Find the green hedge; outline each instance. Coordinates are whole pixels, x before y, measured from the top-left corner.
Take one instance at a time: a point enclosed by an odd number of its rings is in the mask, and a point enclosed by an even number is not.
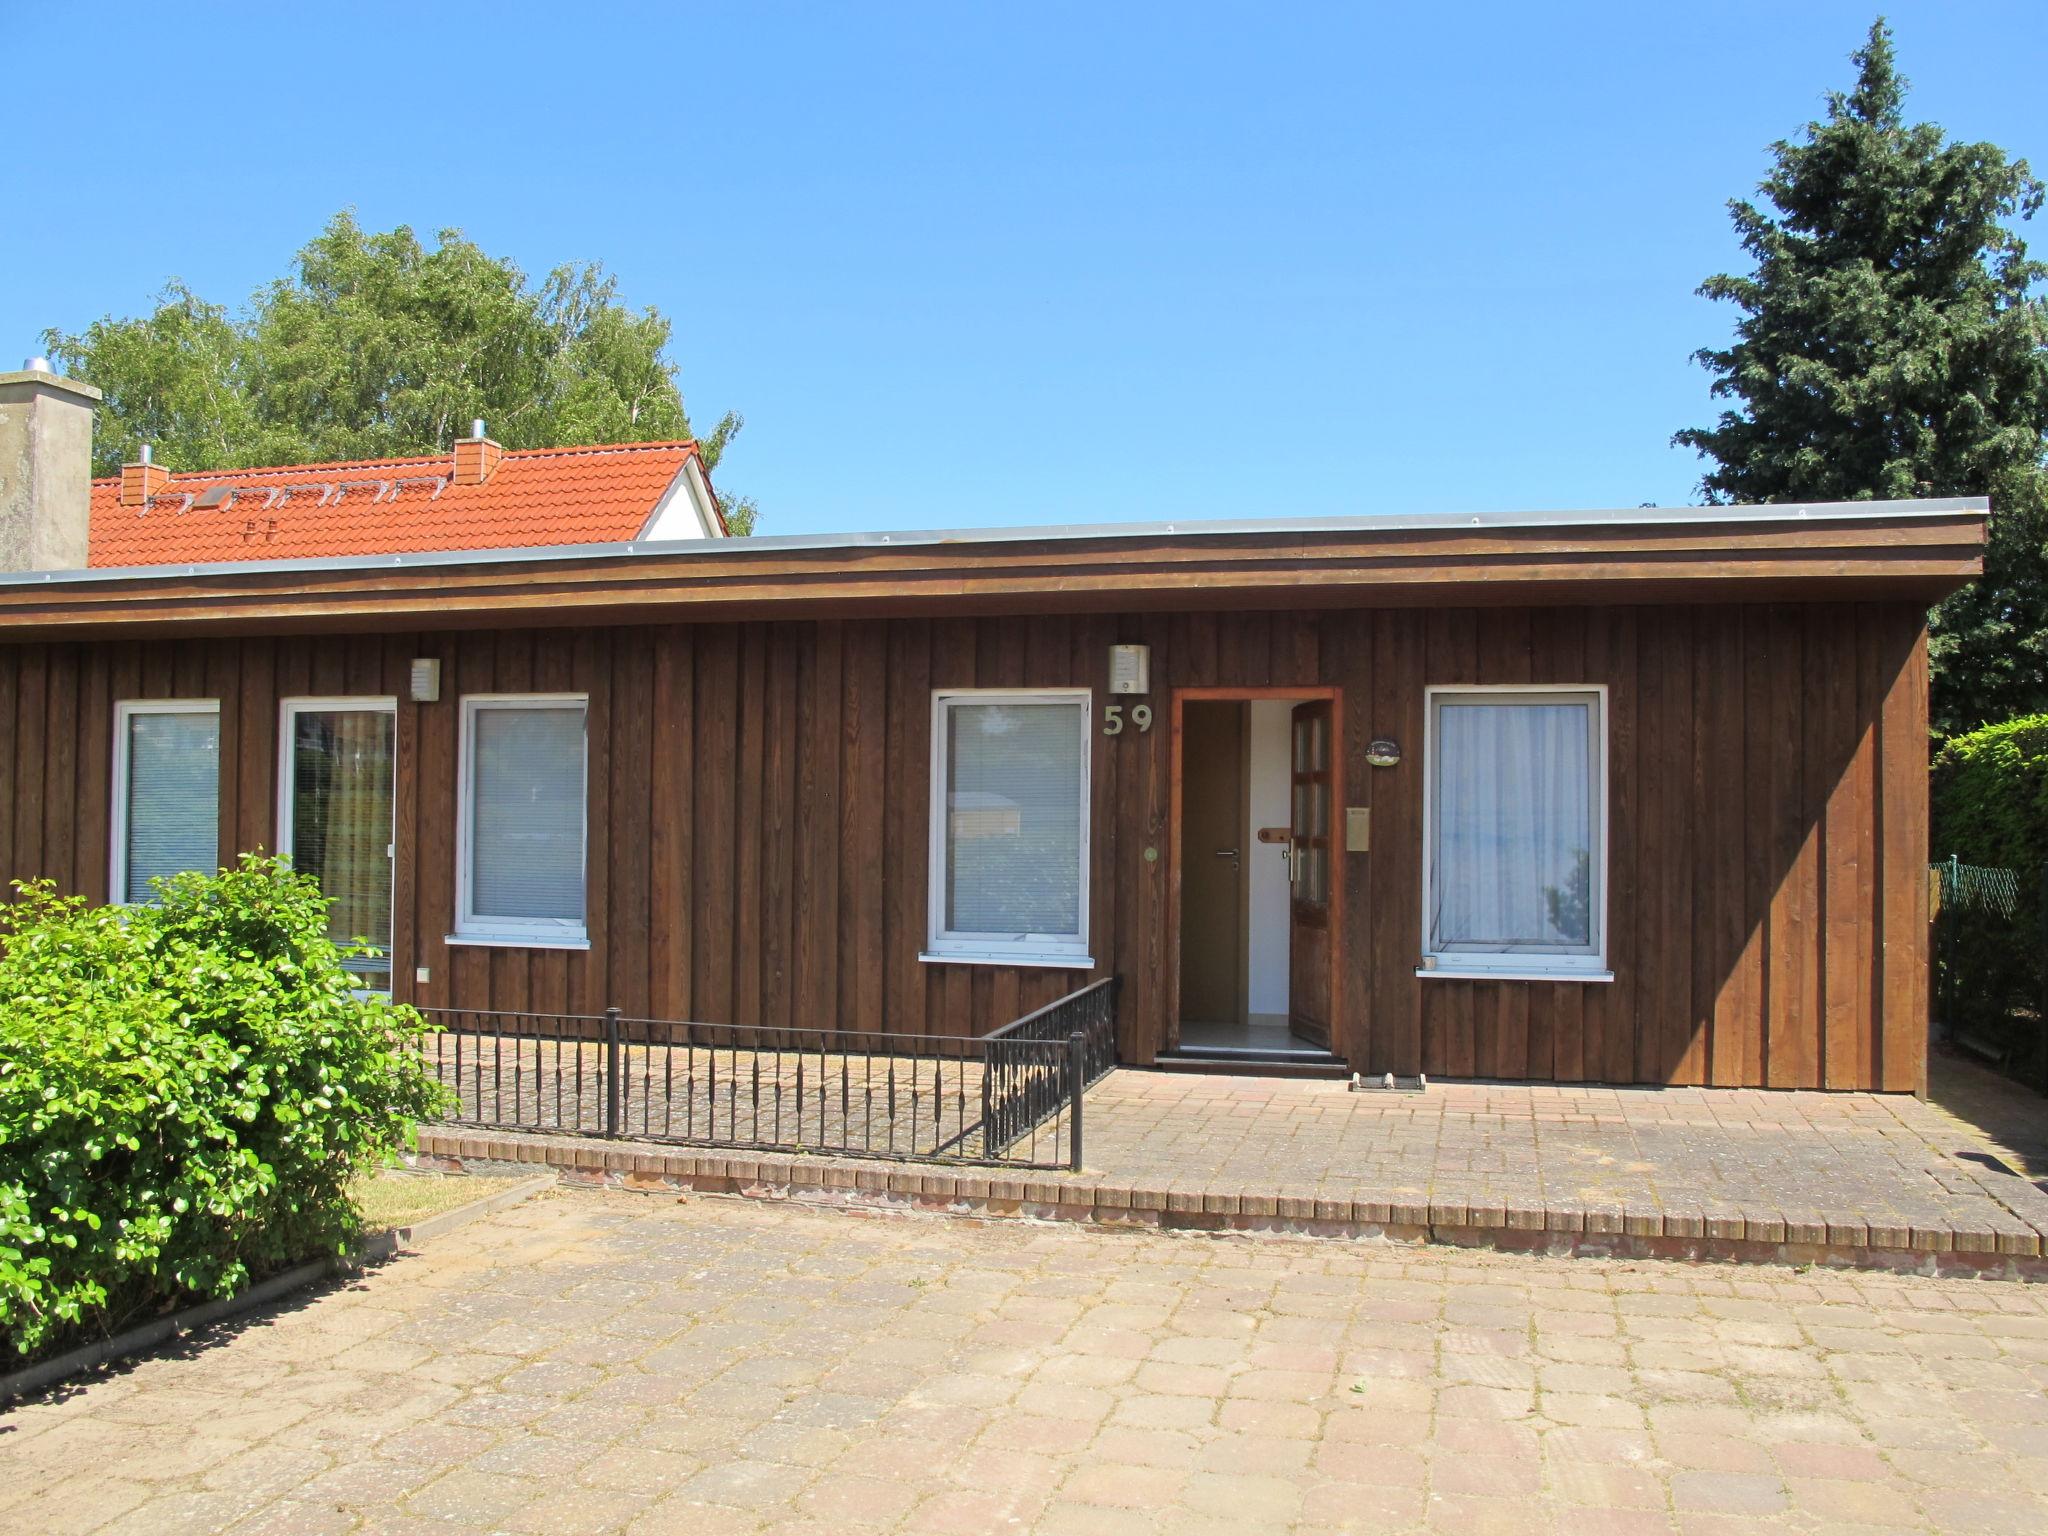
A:
[[[2039,1010],[2044,989],[2042,935],[2043,866],[2048,860],[2048,715],[2036,715],[1982,728],[1947,740],[1934,757],[1931,782],[1931,856],[1938,862],[1955,855],[1964,864],[2008,869],[2017,876],[2018,908],[2010,915],[1974,910],[1946,914],[1954,930],[1941,936],[1936,959],[1945,967],[1952,955],[1956,969],[1952,993],[1945,991],[1946,973],[1937,977],[1936,1006],[1953,995],[1957,1027],[2004,1045],[2017,1068],[2038,1062]]]
[[[348,1181],[406,1144],[415,1122],[440,1110],[440,1095],[416,1047],[426,1027],[411,1009],[354,995],[316,881],[254,855],[215,876],[184,875],[162,882],[159,906],[97,908],[34,883],[0,911],[0,1323],[14,1352],[41,1355],[190,1300],[229,1295],[262,1274],[337,1248],[356,1230]]]

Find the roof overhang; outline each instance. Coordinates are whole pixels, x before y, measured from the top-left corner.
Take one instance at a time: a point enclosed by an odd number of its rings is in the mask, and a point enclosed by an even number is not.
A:
[[[1260,608],[1889,600],[1934,601],[1980,575],[1989,509],[1984,498],[1942,500],[1461,516],[1291,519],[699,540],[0,575],[0,634],[13,638],[171,633],[292,632],[839,617]]]

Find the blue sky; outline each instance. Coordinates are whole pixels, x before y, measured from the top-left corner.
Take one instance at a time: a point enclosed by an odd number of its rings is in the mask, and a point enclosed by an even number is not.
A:
[[[1711,410],[1691,349],[1726,335],[1728,315],[1692,296],[1699,279],[1739,260],[1723,207],[1763,174],[1767,145],[1817,114],[1875,12],[1871,4],[1232,6],[1198,4],[441,6],[32,6],[0,21],[0,73],[37,150],[6,168],[11,229],[0,245],[0,364],[38,350],[41,329],[139,311],[174,274],[215,300],[239,303],[342,206],[372,227],[457,228],[535,273],[568,259],[602,259],[631,299],[672,316],[685,396],[700,425],[735,407],[749,422],[719,480],[761,500],[765,532],[1680,503],[1695,499],[1697,462],[1667,439]],[[1891,4],[1912,112],[2048,165],[2041,0]]]

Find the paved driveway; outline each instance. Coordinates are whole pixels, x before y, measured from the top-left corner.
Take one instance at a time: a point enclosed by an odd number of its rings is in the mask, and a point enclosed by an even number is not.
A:
[[[1733,1532],[1864,1527],[2037,1533],[2048,1523],[2048,1289],[2009,1283],[1517,1257],[1274,1238],[1133,1235],[580,1191],[534,1200],[341,1288],[0,1421],[0,1530],[57,1531],[728,1532],[1311,1532],[1396,1529]]]

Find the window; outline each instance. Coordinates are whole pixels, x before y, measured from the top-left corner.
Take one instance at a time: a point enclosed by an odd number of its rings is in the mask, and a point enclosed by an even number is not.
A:
[[[585,947],[586,699],[583,695],[464,696],[457,888],[457,942]]]
[[[1087,953],[1090,693],[1086,690],[972,691],[934,694],[932,808],[928,960],[1086,967],[1093,963]]]
[[[1423,973],[1605,978],[1605,691],[1585,688],[1441,688],[1428,690]]]
[[[342,961],[366,991],[390,991],[396,741],[393,699],[340,698],[284,701],[283,716],[279,844],[298,871],[313,876],[330,902],[327,932],[339,944],[368,943],[379,952]]]
[[[214,873],[219,867],[219,707],[216,700],[121,702],[116,707],[110,893],[118,903],[143,904],[157,900],[151,880],[188,871]]]

